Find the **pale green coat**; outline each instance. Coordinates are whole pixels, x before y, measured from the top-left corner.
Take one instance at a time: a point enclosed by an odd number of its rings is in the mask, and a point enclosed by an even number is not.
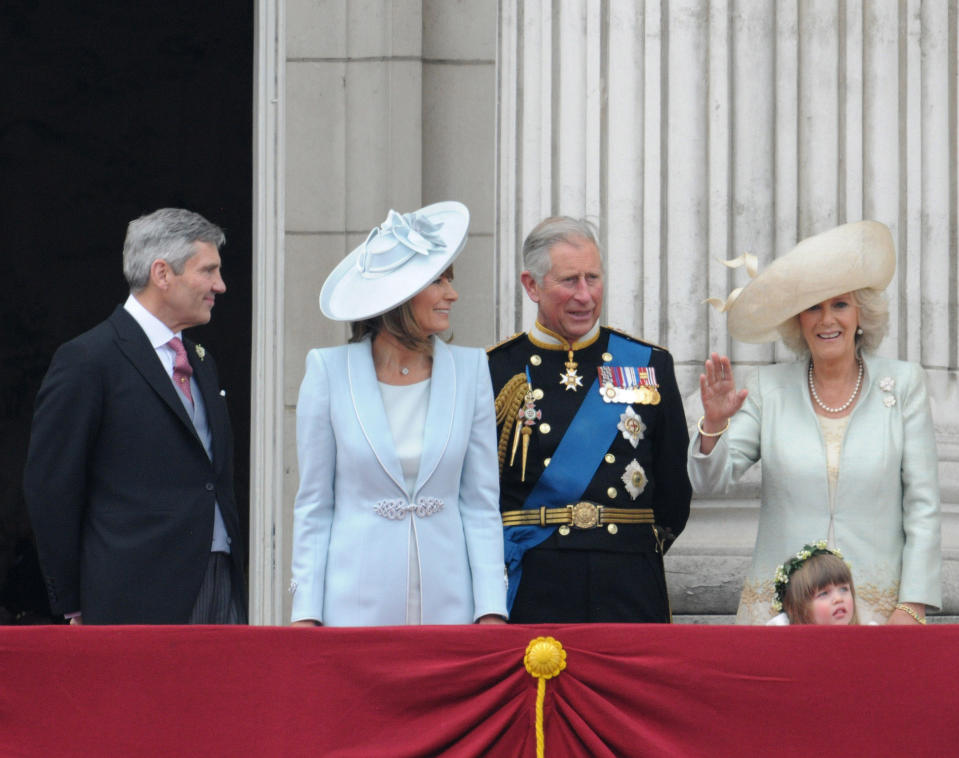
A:
[[[941,602],[940,506],[935,437],[923,372],[917,364],[866,356],[863,389],[851,415],[842,446],[836,491],[834,532],[836,544],[852,566],[861,623],[884,621],[897,601],[918,602],[939,609]],[[807,387],[807,361],[761,367],[748,385],[749,396],[710,455],[699,454],[699,434],[691,440],[688,470],[696,494],[722,494],[756,461],[762,460],[762,482],[759,527],[751,568],[745,583],[736,622],[763,623],[776,614],[770,606],[775,568],[807,543],[826,538],[830,519],[825,447]]]

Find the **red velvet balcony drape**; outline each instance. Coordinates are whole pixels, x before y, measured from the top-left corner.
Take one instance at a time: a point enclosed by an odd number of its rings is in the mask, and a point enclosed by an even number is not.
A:
[[[434,756],[535,756],[534,711],[537,681],[524,670],[523,657],[528,641],[543,634],[556,638],[567,652],[567,669],[547,682],[544,712],[545,756],[870,756],[887,755],[942,756],[959,754],[959,627],[766,628],[616,625],[322,629],[205,627],[0,628],[0,756]]]

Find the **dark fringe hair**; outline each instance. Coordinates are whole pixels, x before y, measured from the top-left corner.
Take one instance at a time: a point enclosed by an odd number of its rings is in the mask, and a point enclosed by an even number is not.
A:
[[[783,608],[789,618],[791,624],[813,624],[810,611],[811,601],[817,592],[831,584],[849,584],[854,610],[850,624],[858,624],[858,608],[852,574],[844,560],[833,554],[821,553],[812,556],[793,572],[789,579],[783,599]]]

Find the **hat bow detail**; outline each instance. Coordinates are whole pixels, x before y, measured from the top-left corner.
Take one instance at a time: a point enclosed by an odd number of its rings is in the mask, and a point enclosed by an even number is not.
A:
[[[446,243],[439,233],[443,222],[433,222],[416,212],[401,214],[391,209],[385,221],[370,232],[357,259],[357,267],[364,278],[375,278],[399,268],[416,255],[428,256],[432,253],[445,250]]]
[[[733,259],[719,262],[731,269],[744,267],[751,280],[758,275],[758,257],[745,251],[743,254]],[[702,302],[710,304],[721,313],[728,311],[736,301],[744,287],[738,287],[731,291],[724,302],[721,298],[714,297],[708,298]]]

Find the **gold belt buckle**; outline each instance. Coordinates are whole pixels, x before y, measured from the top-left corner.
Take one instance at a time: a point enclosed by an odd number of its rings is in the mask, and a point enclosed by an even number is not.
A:
[[[582,501],[574,505],[568,505],[567,507],[570,511],[570,518],[572,526],[581,529],[590,529],[599,527],[602,507],[587,501]]]

